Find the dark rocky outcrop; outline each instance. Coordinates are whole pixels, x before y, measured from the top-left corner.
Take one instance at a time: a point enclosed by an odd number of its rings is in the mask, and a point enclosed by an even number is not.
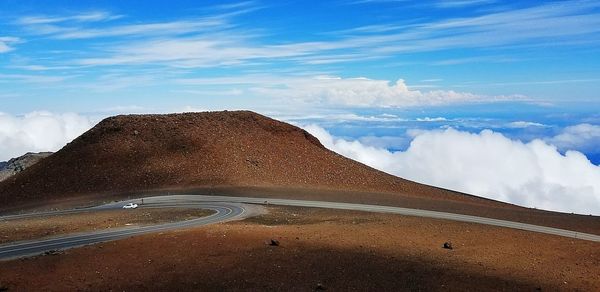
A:
[[[31,152],[16,158],[11,159],[6,162],[0,162],[0,182],[8,178],[21,172],[31,166],[37,163],[42,159],[47,157],[53,153],[49,152],[32,153]]]

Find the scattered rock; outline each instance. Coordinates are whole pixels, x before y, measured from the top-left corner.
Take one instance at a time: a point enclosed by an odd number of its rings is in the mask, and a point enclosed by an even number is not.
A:
[[[44,252],[43,256],[53,256],[62,254],[63,252],[59,250],[51,250]]]
[[[328,289],[320,283],[319,282],[315,288],[316,291],[323,291]]]
[[[271,239],[269,245],[272,246],[279,246],[280,244],[280,242],[279,241],[275,239]]]
[[[259,161],[254,159],[248,158],[246,158],[246,161],[251,165],[255,167],[258,167],[259,165]]]
[[[134,131],[134,135],[137,135],[135,136],[139,135],[139,131],[135,130]]]
[[[446,242],[443,244],[443,248],[446,249],[451,249],[449,250],[453,249],[452,244],[451,242]]]

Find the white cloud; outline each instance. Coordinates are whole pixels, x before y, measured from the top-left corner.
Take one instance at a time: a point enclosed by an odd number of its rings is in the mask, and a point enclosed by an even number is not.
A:
[[[55,37],[59,39],[83,39],[105,37],[112,37],[132,35],[137,37],[145,35],[175,35],[196,32],[210,28],[214,29],[226,25],[222,20],[216,19],[204,19],[206,20],[182,21],[178,21],[158,23],[153,23],[126,25],[118,26],[102,29],[84,29],[80,28],[66,29],[58,29]]]
[[[417,118],[416,121],[423,122],[440,122],[447,121],[447,119],[443,117],[429,118],[431,117],[427,117],[423,118]]]
[[[39,71],[58,70],[65,70],[72,69],[75,67],[67,66],[54,66],[34,65],[14,65],[9,67],[12,68],[30,71]]]
[[[271,62],[286,58],[303,56],[327,49],[325,44],[315,42],[278,45],[256,45],[257,40],[255,35],[247,31],[221,31],[224,25],[215,25],[212,32],[188,37],[177,37],[169,36],[158,39],[146,39],[139,41],[134,41],[110,48],[110,55],[96,58],[85,58],[76,62],[80,65],[136,65],[152,63],[185,68],[209,67],[238,65],[261,60],[265,62]],[[165,29],[150,29],[149,33],[164,35]]]
[[[16,81],[27,83],[56,83],[61,82],[73,76],[50,76],[46,75],[16,74],[4,74],[0,73],[0,83],[13,83]]]
[[[514,57],[501,56],[495,55],[490,55],[488,56],[481,56],[465,58],[459,58],[449,59],[438,61],[431,63],[431,65],[440,66],[454,65],[472,63],[502,63],[515,62],[520,60]]]
[[[14,37],[0,37],[0,53],[5,53],[14,50],[14,48],[10,45],[17,43],[21,42],[22,41],[18,38]]]
[[[314,125],[309,125],[304,128],[317,137],[326,147],[343,155],[392,174],[416,181],[524,206],[550,210],[600,215],[600,166],[593,165],[582,153],[568,150],[565,155],[561,155],[554,146],[538,140],[527,143],[509,139],[501,134],[486,130],[476,134],[449,129],[442,131],[419,131],[406,151],[391,152],[385,149],[368,145],[358,141],[351,141],[333,137],[324,129]]]
[[[56,151],[75,138],[93,126],[92,121],[88,118],[73,113],[61,114],[55,114],[47,112],[33,112],[23,116],[16,116],[0,113],[0,161],[2,161],[22,155],[27,152]]]
[[[444,0],[436,3],[435,6],[439,8],[460,8],[468,6],[472,6],[488,4],[494,3],[497,1],[495,0]]]
[[[210,110],[206,108],[193,106],[188,105],[174,111],[174,112],[178,113],[182,113],[199,112],[203,112],[208,111]]]
[[[17,20],[17,24],[22,25],[38,25],[56,23],[72,21],[77,22],[93,22],[108,21],[118,19],[122,17],[121,15],[114,15],[108,12],[104,11],[92,11],[83,13],[64,16],[28,16],[22,17]]]
[[[364,107],[399,107],[433,105],[443,105],[457,103],[488,102],[505,100],[522,99],[522,96],[495,96],[491,97],[478,95],[466,92],[459,92],[451,90],[433,90],[429,91],[413,90],[401,79],[392,84],[387,80],[377,80],[365,78],[356,78],[322,77],[317,78],[298,80],[286,84],[287,88],[265,88],[255,89],[259,93],[307,101],[338,105]]]
[[[438,90],[424,91],[411,89],[401,78],[394,83],[387,80],[378,80],[361,77],[357,78],[343,78],[335,76],[292,76],[284,77],[265,75],[247,75],[231,78],[212,78],[178,79],[178,83],[189,85],[244,85],[251,86],[249,90],[260,96],[265,96],[304,103],[338,105],[356,107],[400,107],[434,105],[444,105],[456,103],[469,103],[492,102],[518,100],[523,101],[527,99],[523,96],[518,95],[506,96],[486,96],[465,92],[459,92],[451,90]]]
[[[514,122],[510,122],[507,126],[510,128],[519,128],[538,127],[547,127],[549,126],[539,123],[535,122],[521,121],[516,121]]]
[[[596,153],[600,152],[598,148],[600,144],[600,126],[586,123],[567,127],[559,134],[551,138],[547,139],[548,142],[553,144],[563,150],[570,149],[574,149],[585,152]]]

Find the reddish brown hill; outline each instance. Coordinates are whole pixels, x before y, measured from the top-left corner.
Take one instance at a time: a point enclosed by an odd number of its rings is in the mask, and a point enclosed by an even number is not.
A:
[[[247,111],[226,112],[220,112],[155,115],[132,115],[107,118],[58,152],[16,176],[0,184],[0,203],[5,205],[45,198],[55,198],[96,193],[126,192],[166,188],[180,188],[226,186],[267,186],[386,192],[439,199],[464,200],[475,202],[484,200],[415,183],[392,176],[341,156],[324,148],[316,138],[300,128]]]

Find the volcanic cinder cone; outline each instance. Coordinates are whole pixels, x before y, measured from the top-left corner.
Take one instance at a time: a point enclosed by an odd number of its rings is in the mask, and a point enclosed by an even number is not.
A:
[[[398,195],[422,197],[435,199],[477,201],[481,199],[416,183],[393,176],[341,156],[325,148],[316,138],[300,128],[248,111],[225,111],[221,112],[191,113],[160,115],[127,115],[107,118],[56,153],[0,184],[0,204],[12,204],[16,202],[28,202],[45,198],[64,198],[89,194],[119,193],[170,188],[185,188],[227,186],[256,187],[281,187],[393,193]]]

